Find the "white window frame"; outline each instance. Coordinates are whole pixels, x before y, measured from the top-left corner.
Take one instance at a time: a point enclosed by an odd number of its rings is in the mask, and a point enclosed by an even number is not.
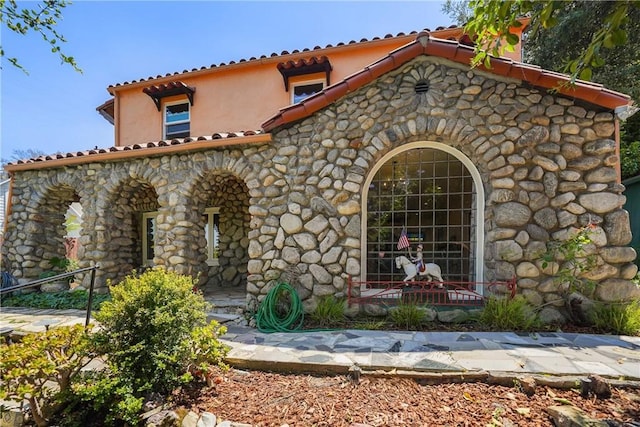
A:
[[[210,207],[205,209],[205,238],[207,242],[207,266],[219,266],[219,259],[220,225],[220,207]],[[214,226],[216,223],[216,216],[218,219],[218,227],[217,232]]]
[[[466,167],[473,179],[475,194],[475,198],[472,202],[475,206],[475,218],[471,219],[475,232],[475,238],[476,246],[472,256],[475,261],[475,269],[474,273],[475,281],[480,282],[484,281],[484,222],[485,196],[482,178],[475,164],[461,151],[442,143],[430,141],[418,141],[405,144],[390,151],[381,158],[372,168],[362,187],[361,210],[361,218],[366,219],[361,221],[361,235],[366,237],[361,239],[361,254],[367,254],[367,227],[368,207],[367,207],[369,187],[378,170],[389,160],[402,152],[417,148],[429,148],[441,150],[454,156]],[[367,255],[361,257],[361,268],[360,279],[363,283],[367,277]],[[483,285],[478,285],[474,291],[483,294],[484,290]]]
[[[167,102],[163,104],[162,114],[163,118],[162,117],[163,123],[163,139],[174,138],[167,135],[167,127],[171,125],[181,124],[185,123],[189,123],[189,134],[191,130],[191,105],[188,99],[184,100],[175,101],[171,102]],[[167,117],[166,111],[168,107],[176,105],[180,105],[182,104],[186,104],[188,109],[189,118],[186,120],[177,121],[168,123],[166,119]],[[177,137],[180,138],[185,138],[183,137]]]
[[[153,223],[154,227],[154,231],[153,236],[154,240],[151,246],[155,248],[155,241],[157,230],[157,221],[158,211],[151,212],[146,212],[142,214],[142,262],[143,266],[148,267],[154,266],[153,257],[149,257],[149,247],[147,238],[149,230],[148,229],[148,220],[151,219]]]
[[[295,89],[296,87],[313,85],[317,84],[321,84],[322,85],[322,89],[323,91],[326,86],[326,80],[324,79],[315,79],[311,80],[302,80],[291,84],[291,91],[290,89],[291,97],[291,104],[297,103],[295,101]],[[299,100],[298,103],[300,102]]]

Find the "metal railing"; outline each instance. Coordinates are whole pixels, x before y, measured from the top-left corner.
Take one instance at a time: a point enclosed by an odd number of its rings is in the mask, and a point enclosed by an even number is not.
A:
[[[487,295],[496,292],[507,295],[511,298],[515,297],[517,291],[516,278],[506,281],[478,282],[460,282],[446,281],[441,283],[424,281],[405,282],[401,281],[358,281],[348,277],[348,304],[394,304],[400,302],[411,302],[419,304],[426,304],[440,306],[483,306]]]
[[[9,293],[39,286],[48,283],[58,281],[62,279],[67,279],[73,277],[77,274],[91,271],[89,291],[85,323],[85,327],[89,326],[92,307],[95,282],[95,273],[99,266],[98,264],[94,266],[80,269],[69,272],[62,273],[57,275],[35,280],[27,283],[4,288],[0,288],[0,296]]]

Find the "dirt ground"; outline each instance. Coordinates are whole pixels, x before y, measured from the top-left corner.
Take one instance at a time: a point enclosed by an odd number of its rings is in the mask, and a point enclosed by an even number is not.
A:
[[[253,426],[358,426],[554,426],[546,410],[549,406],[569,404],[582,409],[591,417],[603,420],[614,420],[620,423],[640,420],[640,390],[626,389],[614,389],[610,399],[582,398],[578,390],[561,390],[538,386],[532,396],[527,396],[515,383],[513,387],[476,383],[424,385],[418,380],[403,378],[383,378],[363,375],[357,384],[346,376],[289,375],[252,371],[231,371],[215,376],[213,386],[184,391],[176,397],[176,404],[196,412],[209,411],[220,419],[249,424]]]

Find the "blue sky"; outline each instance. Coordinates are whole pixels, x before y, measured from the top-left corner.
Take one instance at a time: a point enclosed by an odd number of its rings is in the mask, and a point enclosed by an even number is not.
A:
[[[8,160],[16,150],[41,150],[47,154],[113,146],[113,126],[100,116],[95,108],[110,98],[106,88],[113,84],[251,57],[357,40],[450,25],[453,21],[441,11],[442,2],[430,1],[391,2],[375,1],[288,2],[149,1],[77,1],[64,9],[58,29],[69,42],[62,45],[65,53],[74,57],[83,70],[82,74],[75,72],[70,66],[61,64],[59,59],[37,35],[18,36],[2,28],[2,45],[8,57],[15,56],[28,71],[28,76],[3,60],[2,68],[0,113],[1,141],[0,157]],[[33,8],[34,2],[20,2]]]

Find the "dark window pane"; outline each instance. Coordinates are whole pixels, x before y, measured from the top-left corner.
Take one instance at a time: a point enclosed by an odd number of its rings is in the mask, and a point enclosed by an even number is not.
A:
[[[165,119],[166,123],[170,123],[180,121],[189,121],[189,106],[188,102],[183,104],[171,105],[165,107]]]
[[[294,98],[293,100],[295,104],[306,98],[320,91],[324,88],[322,83],[316,83],[318,84],[313,84],[294,86]]]
[[[166,126],[166,137],[178,138],[183,137],[188,137],[190,134],[190,123],[186,122],[188,123],[183,123],[171,125]]]

